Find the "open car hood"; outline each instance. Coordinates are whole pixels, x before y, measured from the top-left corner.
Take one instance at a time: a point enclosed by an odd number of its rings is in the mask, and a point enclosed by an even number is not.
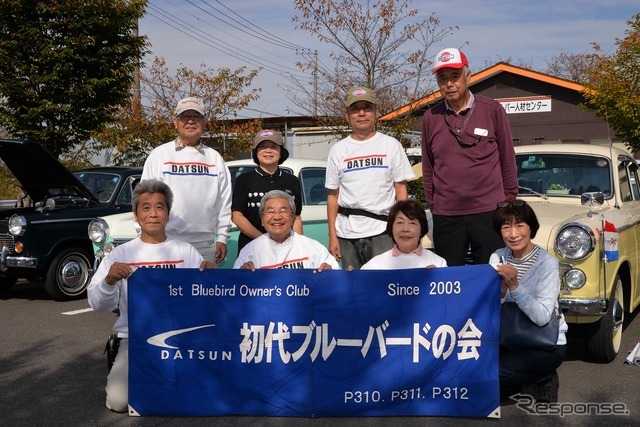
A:
[[[0,140],[0,158],[27,192],[34,202],[42,201],[51,189],[61,189],[72,190],[79,196],[84,197],[90,200],[97,201],[96,197],[63,165],[52,155],[38,143],[32,141],[12,140]]]

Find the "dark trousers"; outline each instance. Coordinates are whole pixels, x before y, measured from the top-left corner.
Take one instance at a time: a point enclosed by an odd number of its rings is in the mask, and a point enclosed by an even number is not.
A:
[[[505,246],[500,235],[493,226],[493,211],[477,214],[454,216],[433,215],[433,239],[435,252],[446,260],[448,266],[461,266],[466,264],[466,256],[469,249],[474,264],[481,264],[488,263],[491,254],[496,250]]]
[[[531,349],[522,349],[500,348],[499,363],[499,378],[501,387],[512,387],[533,384],[548,376],[555,374],[556,370],[562,363],[566,357],[567,345],[561,345],[550,351]]]
[[[352,239],[338,238],[339,242],[342,261],[342,268],[347,269],[350,265],[355,269],[359,269],[372,258],[389,250],[393,247],[393,240],[386,232],[381,234],[364,238]]]

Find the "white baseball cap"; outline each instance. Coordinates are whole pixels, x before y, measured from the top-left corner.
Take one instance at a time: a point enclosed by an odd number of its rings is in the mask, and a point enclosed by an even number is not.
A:
[[[175,114],[178,115],[185,111],[192,110],[196,111],[204,116],[205,112],[203,103],[201,99],[196,97],[186,97],[188,98],[181,99],[178,103],[175,110]]]

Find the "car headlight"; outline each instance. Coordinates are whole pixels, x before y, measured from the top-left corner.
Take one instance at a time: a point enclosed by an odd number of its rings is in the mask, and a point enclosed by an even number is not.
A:
[[[101,218],[93,219],[89,224],[88,229],[88,234],[91,241],[97,244],[103,243],[106,238],[108,234],[109,228],[107,222]]]
[[[103,249],[103,255],[105,256],[112,252],[115,249],[116,245],[112,242],[110,242],[105,245]]]
[[[573,260],[581,259],[589,255],[595,249],[595,237],[593,231],[588,227],[582,224],[570,223],[563,227],[556,238],[556,249],[559,255],[565,258]]]
[[[578,269],[572,269],[565,273],[564,280],[566,286],[570,289],[579,289],[583,287],[586,283],[586,276],[584,272]]]
[[[21,236],[25,233],[27,224],[26,218],[21,215],[12,215],[9,220],[8,227],[10,233],[14,236]]]

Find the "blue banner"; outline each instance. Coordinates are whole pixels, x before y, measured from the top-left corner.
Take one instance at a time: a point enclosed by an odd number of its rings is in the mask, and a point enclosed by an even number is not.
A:
[[[420,415],[482,417],[499,417],[498,361],[500,288],[499,277],[490,265],[460,267],[377,271],[260,270],[253,272],[248,270],[138,269],[129,280],[129,403],[132,414],[193,416],[242,415],[314,417],[339,416],[403,416]]]

